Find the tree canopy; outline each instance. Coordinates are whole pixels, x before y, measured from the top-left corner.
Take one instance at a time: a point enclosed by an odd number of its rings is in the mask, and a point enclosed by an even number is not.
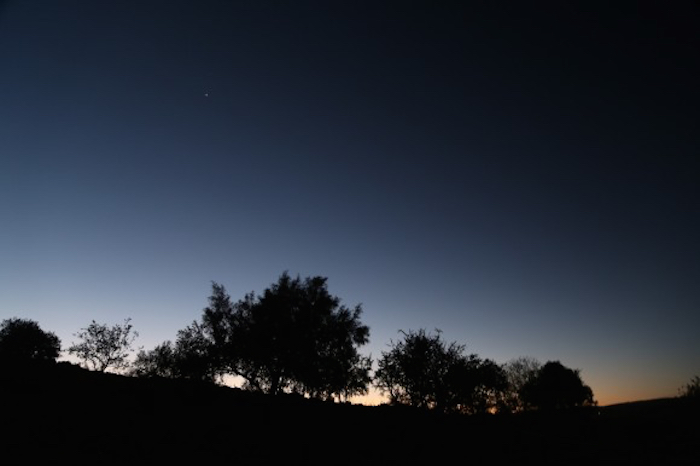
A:
[[[517,412],[529,409],[554,409],[594,404],[592,390],[580,380],[579,371],[566,368],[558,362],[550,362],[543,366],[533,358],[523,357],[512,360],[502,366],[489,359],[466,353],[464,345],[444,342],[440,330],[431,335],[424,330],[402,332],[403,339],[390,343],[390,351],[383,352],[373,377],[371,376],[372,360],[357,350],[369,340],[369,328],[361,322],[361,305],[350,308],[342,305],[339,298],[329,293],[326,277],[293,278],[286,272],[259,295],[251,292],[234,302],[223,285],[213,282],[207,306],[203,309],[201,319],[179,331],[175,342],[167,341],[147,352],[140,351],[133,365],[133,375],[194,379],[214,382],[230,375],[242,379],[243,388],[269,394],[294,393],[320,399],[339,399],[367,393],[370,383],[389,396],[390,403],[449,412],[470,413]]]
[[[440,333],[429,334],[422,329],[418,331],[403,332],[403,341],[392,342],[390,351],[382,353],[375,376],[375,385],[383,392],[389,395],[392,404],[402,404],[445,411],[454,411],[470,413],[491,411],[497,409],[506,386],[505,374],[497,364],[487,359],[483,360],[474,354],[464,355],[465,347],[454,342],[447,344],[442,340]]]
[[[131,374],[136,376],[147,377],[182,378],[213,382],[218,372],[213,359],[213,345],[204,333],[202,326],[196,322],[179,331],[175,343],[168,341],[156,346],[152,351],[139,351],[132,366]]]
[[[286,388],[315,397],[326,397],[364,390],[361,382],[369,368],[369,363],[357,353],[357,347],[368,342],[369,328],[360,322],[361,308],[358,304],[353,310],[340,305],[340,300],[328,292],[325,277],[312,277],[302,280],[298,277],[293,280],[286,272],[254,302],[246,301],[238,306],[233,334],[237,342],[240,373],[251,385],[270,393],[278,393]]]
[[[508,383],[508,388],[505,401],[507,408],[512,412],[519,412],[526,409],[526,405],[523,399],[523,388],[536,378],[542,366],[539,361],[531,357],[524,356],[513,359],[505,363],[503,367]]]
[[[286,272],[259,296],[251,293],[234,303],[222,285],[213,282],[209,304],[203,311],[201,322],[193,324],[188,332],[182,333],[174,347],[168,343],[158,348],[159,354],[140,353],[137,364],[144,372],[159,373],[187,377],[192,376],[192,370],[182,368],[189,362],[206,372],[208,376],[229,374],[242,377],[247,388],[273,394],[293,392],[316,398],[346,397],[366,393],[370,380],[371,359],[358,353],[358,348],[368,342],[369,328],[361,323],[361,305],[350,308],[340,304],[340,298],[329,294],[325,277],[292,278]],[[173,365],[168,369],[159,369],[154,366],[158,361]]]
[[[12,318],[3,320],[0,324],[0,361],[8,363],[49,362],[55,361],[60,352],[60,339],[53,333],[42,330],[37,322],[27,319]]]
[[[68,349],[68,353],[78,356],[88,368],[102,372],[108,369],[119,370],[126,369],[130,364],[128,359],[133,349],[133,344],[138,335],[134,330],[129,317],[122,324],[116,324],[110,327],[92,320],[88,327],[82,329],[74,335],[82,341],[78,343],[73,343]]]
[[[580,371],[568,368],[558,361],[550,361],[543,366],[532,379],[527,382],[522,388],[522,398],[527,406],[544,410],[564,409],[569,408],[594,405],[593,393],[590,387],[584,384],[580,376]]]

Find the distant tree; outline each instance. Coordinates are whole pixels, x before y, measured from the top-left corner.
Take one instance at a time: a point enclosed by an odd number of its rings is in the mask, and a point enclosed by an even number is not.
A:
[[[472,402],[464,404],[462,411],[469,413],[491,413],[502,411],[505,406],[505,397],[507,392],[508,384],[507,377],[501,366],[489,359],[482,359],[476,358],[472,371],[472,383],[471,396],[465,399]]]
[[[565,367],[558,361],[546,363],[539,371],[536,377],[525,384],[522,390],[522,397],[527,406],[544,410],[564,409],[569,408],[595,405],[592,389],[582,382],[579,371]]]
[[[117,371],[129,368],[129,357],[133,349],[133,344],[139,333],[132,330],[131,319],[127,318],[123,325],[117,324],[111,327],[92,321],[90,325],[73,335],[83,341],[77,344],[73,343],[68,349],[68,352],[83,360],[85,367],[102,372],[110,369]]]
[[[375,385],[384,393],[389,395],[391,403],[408,405],[445,411],[455,411],[467,413],[484,412],[496,409],[506,386],[506,378],[500,367],[491,360],[483,360],[474,354],[464,355],[464,346],[453,342],[448,345],[442,340],[439,330],[434,336],[422,330],[403,332],[404,340],[397,342],[392,342],[390,351],[382,353],[375,376]]]
[[[214,354],[212,342],[208,339],[201,324],[194,322],[182,330],[178,331],[174,352],[175,372],[179,377],[213,382],[216,376],[219,371],[212,356]]]
[[[404,340],[390,343],[391,349],[387,352],[382,352],[382,356],[378,361],[378,369],[375,375],[375,383],[379,390],[389,395],[390,402],[394,404],[405,404],[417,407],[433,407],[440,402],[441,395],[438,390],[447,387],[443,380],[450,371],[454,372],[461,360],[464,347],[455,343],[448,345],[442,340],[439,332],[435,335],[428,334],[422,329],[417,332],[411,330],[407,333],[403,332]]]
[[[130,371],[131,375],[139,377],[152,377],[175,378],[179,375],[177,370],[176,357],[174,347],[171,341],[166,341],[149,351],[140,350],[136,356]]]
[[[208,299],[209,305],[203,310],[202,321],[198,326],[198,333],[202,339],[207,340],[207,351],[212,370],[216,373],[221,374],[235,372],[239,360],[238,356],[239,348],[238,342],[233,339],[241,324],[240,317],[243,306],[251,306],[254,299],[252,295],[248,295],[240,302],[234,303],[226,291],[224,286],[212,281],[212,293]],[[200,350],[204,350],[203,342],[200,342]]]
[[[437,388],[437,407],[445,411],[459,412],[469,414],[493,412],[501,410],[504,403],[503,401],[507,386],[507,379],[501,367],[493,361],[488,359],[482,359],[476,354],[461,356],[445,375]]]
[[[522,396],[523,387],[536,378],[542,366],[540,362],[531,357],[520,357],[511,360],[503,365],[503,370],[506,376],[508,384],[505,400],[506,407],[513,412],[518,412],[524,410],[526,406]]]
[[[691,379],[691,381],[679,390],[680,396],[682,397],[696,399],[700,399],[700,376],[696,376]]]
[[[209,305],[204,309],[201,323],[195,321],[184,329],[178,331],[177,338],[174,344],[169,340],[149,351],[140,351],[135,359],[132,374],[138,376],[155,376],[171,378],[183,378],[213,381],[219,375],[233,371],[235,356],[231,340],[233,334],[232,330],[234,305],[223,286],[213,282]]]
[[[217,370],[211,357],[212,349],[211,343],[204,335],[200,324],[193,322],[191,325],[179,331],[176,342],[167,341],[157,346],[153,350],[147,351],[140,350],[134,361],[130,374],[139,377],[153,377],[194,379],[214,382]]]
[[[0,362],[11,363],[44,362],[55,362],[60,352],[60,340],[54,333],[43,331],[36,321],[25,319],[12,318],[3,320],[0,324]]]

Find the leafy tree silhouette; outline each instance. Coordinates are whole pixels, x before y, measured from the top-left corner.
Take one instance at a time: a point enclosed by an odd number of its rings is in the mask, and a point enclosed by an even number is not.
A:
[[[392,342],[390,351],[383,353],[378,363],[379,367],[375,375],[375,385],[383,392],[389,394],[391,404],[405,404],[421,408],[429,408],[445,411],[455,411],[468,413],[485,412],[496,408],[506,387],[505,375],[499,366],[490,360],[483,360],[474,354],[464,355],[464,346],[453,342],[448,345],[441,338],[439,330],[435,335],[428,334],[422,329],[418,331],[403,332],[404,341]]]
[[[171,341],[166,341],[149,351],[140,350],[137,355],[130,371],[130,375],[141,377],[151,377],[174,378],[180,376],[177,370],[176,355],[174,347]]]
[[[330,294],[327,288],[327,279],[322,277],[291,278],[285,271],[276,282],[259,296],[249,293],[237,302],[233,302],[223,286],[214,282],[208,306],[203,310],[202,320],[181,331],[175,345],[167,342],[148,353],[140,352],[135,363],[136,375],[161,375],[177,377],[197,377],[209,379],[226,374],[241,376],[245,381],[245,388],[272,394],[289,391],[323,399],[346,397],[366,393],[370,382],[371,358],[358,354],[358,347],[367,343],[370,329],[360,322],[361,306],[350,309],[340,304],[340,299]]]
[[[574,370],[566,367],[558,361],[549,361],[539,371],[536,376],[525,384],[522,389],[522,396],[524,401],[528,406],[545,410],[552,410],[595,405],[592,389],[581,381],[579,370]]]
[[[11,364],[22,364],[34,362],[55,362],[60,352],[60,340],[54,333],[43,331],[36,321],[25,319],[11,318],[3,320],[0,326],[0,362]]]
[[[75,355],[84,361],[85,366],[97,371],[104,372],[108,369],[121,370],[129,367],[129,356],[133,349],[133,344],[139,333],[132,330],[131,319],[127,318],[123,325],[117,324],[111,327],[104,324],[100,324],[93,320],[88,326],[74,335],[83,341],[77,344],[73,343],[68,349],[68,353]]]
[[[476,359],[472,364],[471,370],[466,373],[474,374],[471,378],[472,382],[471,396],[467,399],[472,402],[465,405],[462,410],[471,413],[481,413],[501,411],[504,409],[506,395],[508,386],[507,377],[501,366],[489,359],[472,358],[470,359]]]
[[[209,304],[203,311],[202,322],[199,326],[201,335],[209,342],[207,349],[212,367],[214,372],[221,374],[237,372],[239,365],[239,342],[234,340],[235,333],[240,332],[241,322],[240,315],[254,304],[255,299],[252,293],[248,294],[237,303],[233,303],[224,286],[212,281],[212,294],[208,297]]]
[[[526,406],[522,396],[523,387],[536,378],[542,366],[540,362],[531,357],[524,356],[513,359],[507,362],[502,366],[507,378],[508,386],[505,402],[507,409],[513,412],[519,412],[524,410]]]
[[[230,343],[228,355],[225,359],[233,372],[245,378],[249,387],[273,394],[288,390],[318,398],[327,398],[366,392],[369,379],[370,360],[359,355],[357,349],[368,342],[369,328],[360,322],[361,306],[350,309],[340,304],[340,299],[329,294],[325,277],[291,278],[286,272],[257,299],[251,293],[234,305],[230,312],[225,304],[218,309],[211,307],[206,310],[204,322],[215,342],[217,332],[227,336],[218,338]],[[212,321],[219,322],[218,326],[211,325]],[[215,294],[219,291],[214,287]]]
[[[435,336],[427,334],[423,328],[417,332],[410,331],[404,334],[404,340],[396,343],[391,342],[391,351],[381,353],[382,357],[378,360],[378,369],[375,375],[375,385],[383,392],[388,394],[392,404],[405,404],[417,407],[433,407],[437,402],[438,395],[437,391],[440,380],[451,367],[456,364],[464,348],[453,343],[447,347],[441,339],[439,331]]]
[[[144,377],[185,378],[213,382],[216,376],[217,371],[212,359],[212,342],[206,337],[200,324],[194,322],[184,329],[179,331],[176,342],[166,341],[148,352],[140,350],[135,359],[130,374],[135,376]]]
[[[189,326],[179,331],[177,337],[175,345],[175,365],[177,373],[181,377],[206,381],[214,381],[217,371],[215,364],[215,360],[212,360],[212,343],[206,336],[203,326],[196,322],[192,322]]]

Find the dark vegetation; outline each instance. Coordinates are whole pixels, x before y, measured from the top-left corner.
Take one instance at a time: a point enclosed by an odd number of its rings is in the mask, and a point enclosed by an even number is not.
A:
[[[337,399],[365,393],[370,381],[371,360],[359,354],[358,348],[369,341],[369,328],[360,322],[362,310],[359,305],[351,309],[340,304],[340,299],[330,294],[324,277],[292,278],[285,273],[259,297],[251,293],[234,303],[222,285],[214,283],[208,306],[204,309],[202,318],[179,332],[175,343],[165,342],[149,352],[140,351],[135,361],[133,372],[136,376],[149,377],[155,376],[212,381],[227,374],[244,378],[246,389],[269,394],[294,393],[317,399]]]
[[[138,378],[87,370],[65,362],[17,372],[3,372],[0,379],[3,403],[3,457],[26,463],[66,461],[92,464],[190,462],[200,464],[215,461],[238,464],[287,462],[293,464],[432,464],[436,462],[480,464],[510,462],[520,464],[553,464],[646,463],[677,464],[697,457],[699,405],[684,398],[552,412],[535,411],[513,414],[467,416],[401,406],[370,407],[312,400],[289,394],[275,396],[186,379]]]
[[[681,388],[679,391],[680,396],[686,398],[700,400],[700,376],[696,376],[691,379],[691,381]]]
[[[502,367],[475,354],[465,355],[463,345],[443,342],[440,332],[432,336],[423,330],[403,332],[403,341],[392,342],[391,349],[378,359],[378,371],[371,377],[372,360],[358,352],[358,348],[369,341],[369,328],[361,323],[362,307],[348,308],[340,304],[340,299],[330,294],[324,277],[292,278],[285,273],[259,296],[250,293],[235,303],[221,284],[213,283],[211,296],[200,320],[179,331],[175,343],[167,341],[148,351],[139,351],[130,374],[140,377],[160,377],[214,382],[227,375],[242,377],[246,390],[275,395],[289,393],[320,400],[341,400],[366,393],[371,383],[388,395],[391,405],[405,405],[448,413],[468,414],[522,411],[528,409],[561,409],[595,404],[590,388],[583,384],[579,372],[551,362],[541,368],[538,363],[522,358]],[[530,363],[519,367],[518,361]],[[518,379],[519,385],[509,382]]]
[[[70,346],[67,351],[83,360],[87,366],[93,370],[104,372],[108,369],[120,370],[130,367],[129,358],[134,341],[138,336],[138,332],[132,331],[133,327],[128,318],[122,326],[118,324],[110,327],[104,324],[100,324],[93,320],[88,327],[81,329],[76,335],[82,342]]]
[[[473,414],[506,408],[503,397],[507,390],[507,378],[505,372],[493,361],[483,360],[474,354],[464,355],[464,346],[455,343],[447,344],[441,339],[440,334],[430,335],[421,331],[404,333],[404,340],[391,344],[391,350],[384,353],[378,363],[379,367],[375,375],[375,383],[379,389],[388,394],[391,404],[401,404],[447,412],[453,412]]]
[[[55,361],[60,352],[60,341],[54,333],[43,331],[35,321],[16,318],[11,318],[3,321],[0,325],[0,364],[25,364]]]
[[[84,361],[84,367],[57,361],[61,341],[31,320],[7,319],[0,324],[0,385],[1,389],[4,457],[24,462],[69,460],[92,463],[190,461],[330,463],[336,464],[459,461],[480,463],[577,464],[634,460],[676,462],[695,459],[700,432],[698,425],[698,376],[682,389],[680,398],[599,408],[579,372],[552,360],[543,365],[525,356],[502,365],[466,352],[463,345],[443,341],[440,332],[408,331],[379,358],[376,372],[371,375],[371,360],[357,351],[369,339],[369,328],[360,322],[361,307],[347,308],[328,292],[325,278],[293,279],[285,274],[259,297],[251,293],[235,303],[216,282],[201,319],[179,332],[174,343],[167,341],[152,350],[139,352],[133,364],[128,361],[136,335],[128,318],[123,325],[109,326],[93,322],[75,335],[81,340],[67,350]],[[388,395],[389,404],[374,408],[338,402],[367,391],[371,383]],[[224,375],[238,375],[246,381],[241,389],[222,386],[219,382]]]

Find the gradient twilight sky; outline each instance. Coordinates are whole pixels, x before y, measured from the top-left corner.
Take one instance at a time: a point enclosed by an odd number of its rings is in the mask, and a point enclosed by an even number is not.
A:
[[[269,286],[282,273],[328,276],[330,291],[351,306],[362,302],[372,341],[363,350],[378,357],[399,329],[442,329],[444,338],[500,363],[524,354],[578,368],[601,404],[673,395],[700,370],[700,89],[700,7],[691,1],[594,8],[589,3],[532,7],[528,2],[468,2],[458,7],[419,2],[353,2],[11,0],[0,3],[0,318],[29,317],[60,336],[65,348],[91,319],[114,324],[130,316],[148,350],[202,315],[212,280],[223,283],[234,299]]]

